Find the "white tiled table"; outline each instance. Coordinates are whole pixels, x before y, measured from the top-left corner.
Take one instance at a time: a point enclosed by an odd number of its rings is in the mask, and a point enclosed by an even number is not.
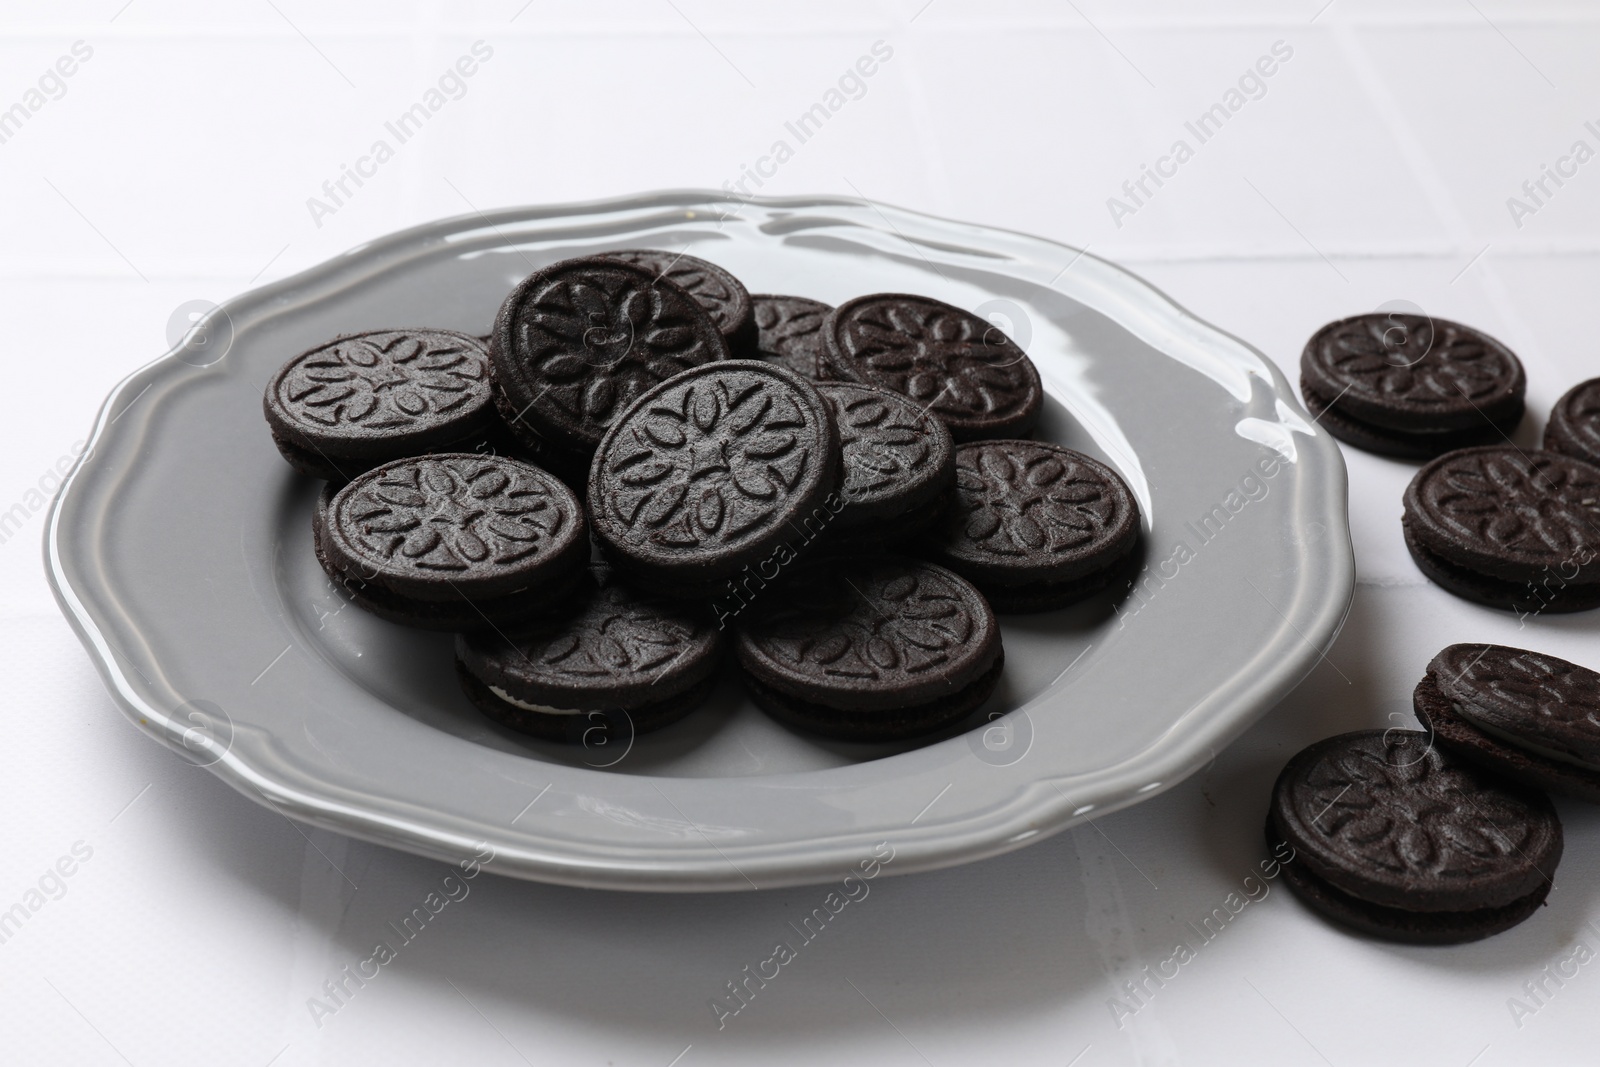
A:
[[[0,306],[7,388],[0,390],[0,510],[34,504],[116,380],[165,349],[172,310],[280,277],[396,228],[467,210],[736,181],[879,40],[893,54],[760,191],[848,193],[1069,241],[1138,270],[1187,307],[1266,351],[1292,375],[1302,340],[1325,320],[1400,300],[1483,327],[1513,346],[1529,367],[1530,444],[1557,394],[1600,369],[1593,317],[1600,277],[1600,161],[1589,161],[1517,224],[1506,202],[1581,139],[1600,150],[1600,5],[1489,0],[1179,3],[893,0],[776,5],[707,0],[355,3],[12,0],[0,15],[0,109],[38,102],[0,144]],[[1404,555],[1397,515],[1410,466],[1348,451],[1359,587],[1346,631],[1308,681],[1201,774],[1143,805],[996,861],[879,882],[720,1031],[706,1003],[821,899],[817,889],[676,898],[584,892],[482,877],[334,1013],[314,1018],[306,1002],[441,882],[445,866],[293,825],[141,738],[122,721],[52,602],[41,574],[38,512],[0,545],[0,663],[7,683],[0,910],[20,901],[63,856],[74,871],[0,948],[0,1058],[15,1064],[682,1063],[1066,1063],[1481,1064],[1593,1062],[1600,966],[1562,964],[1580,940],[1599,955],[1600,821],[1590,809],[1563,803],[1568,849],[1549,908],[1512,934],[1446,951],[1391,947],[1339,934],[1274,887],[1205,944],[1193,931],[1257,865],[1266,790],[1289,753],[1337,730],[1409,722],[1408,692],[1433,652],[1452,640],[1504,640],[1600,665],[1600,618],[1548,618],[1520,633],[1515,618],[1472,608],[1425,584]],[[479,40],[491,52],[460,91],[330,214],[307,206]],[[1186,129],[1277,44],[1291,54],[1203,145]],[[1183,939],[1197,954],[1130,1015],[1109,1003]],[[1117,221],[1106,202],[1185,138],[1194,152]],[[81,40],[73,75],[26,95]]]

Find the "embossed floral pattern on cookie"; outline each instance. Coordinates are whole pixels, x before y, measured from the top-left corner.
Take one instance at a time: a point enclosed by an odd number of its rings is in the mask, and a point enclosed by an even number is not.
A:
[[[947,434],[932,429],[936,422],[901,395],[850,383],[825,383],[818,388],[832,409],[839,431],[844,460],[844,496],[854,504],[868,504],[890,495],[901,494],[921,480],[936,476],[941,465],[948,462],[951,445]]]
[[[741,283],[728,272],[710,262],[681,252],[647,249],[629,249],[605,253],[602,257],[644,267],[684,289],[705,309],[723,335],[733,342],[743,338],[753,330],[751,298]]]
[[[824,340],[828,347],[827,368],[831,376],[886,386],[909,397],[948,423],[957,440],[1021,435],[1034,425],[1043,399],[1038,373],[1024,352],[1000,329],[979,316],[930,298],[893,294],[857,298],[841,306],[829,317]]]
[[[1533,830],[1528,824],[1529,810],[1512,794],[1482,791],[1483,776],[1466,766],[1447,762],[1437,751],[1381,739],[1327,755],[1296,782],[1289,796],[1304,821],[1340,848],[1397,877],[1421,874],[1446,879],[1480,873],[1526,847]]]
[[[944,569],[894,558],[855,565],[841,565],[796,582],[761,608],[741,630],[747,648],[794,678],[835,686],[897,689],[937,671],[960,666],[990,639],[994,617],[973,588]]]
[[[1023,441],[973,443],[957,448],[956,498],[940,524],[940,552],[954,560],[996,563],[1038,558],[1051,562],[1096,557],[1112,544],[1126,538],[1137,521],[1137,507],[1123,481],[1102,464],[1082,454],[1054,445]]]
[[[1563,850],[1562,824],[1548,798],[1436,747],[1432,735],[1409,729],[1348,732],[1314,743],[1290,758],[1273,787],[1267,840],[1291,846],[1290,886],[1314,907],[1358,928],[1405,940],[1444,942],[1486,936],[1521,921],[1545,897]]]
[[[345,425],[372,431],[393,431],[414,427],[426,420],[444,418],[468,406],[485,402],[489,392],[485,353],[470,339],[440,331],[409,330],[373,332],[342,338],[311,351],[291,363],[276,383],[283,412],[323,433]]]
[[[822,354],[821,328],[831,306],[807,298],[777,295],[752,296],[754,316],[758,334],[757,355],[761,358],[778,363],[810,379],[819,379]]]
[[[1554,406],[1544,439],[1545,447],[1600,465],[1600,377],[1579,384],[1561,397]]]
[[[1562,575],[1568,581],[1593,571],[1595,556],[1600,553],[1600,469],[1553,452],[1525,452],[1512,446],[1460,450],[1438,459],[1418,473],[1406,493],[1407,514],[1418,536],[1448,539],[1448,551],[1486,559],[1490,564],[1532,567],[1571,565],[1572,573]]]
[[[581,523],[570,493],[549,475],[524,463],[492,457],[445,455],[393,462],[356,480],[334,499],[329,527],[344,549],[359,563],[385,573],[446,577],[458,584],[487,581],[566,547]]]
[[[731,364],[673,383],[631,412],[597,460],[597,470],[609,486],[602,495],[590,494],[613,520],[620,537],[650,553],[671,554],[741,545],[784,526],[792,500],[811,492],[819,479],[832,474],[821,469],[832,435],[814,392],[809,399],[776,373],[763,373],[765,365]]]
[[[491,353],[494,377],[502,393],[497,399],[503,416],[516,429],[530,426],[542,434],[554,434],[570,448],[592,448],[617,416],[641,394],[678,373],[727,356],[726,344],[705,312],[681,288],[656,282],[654,274],[645,268],[608,260],[570,260],[552,266],[528,278],[502,308]]]
[[[572,679],[638,681],[670,667],[697,641],[705,638],[709,626],[661,602],[642,600],[615,584],[594,594],[579,614],[566,622],[558,632],[517,642],[529,662],[525,672]]]
[[[1329,323],[1311,337],[1301,355],[1302,386],[1321,403],[1351,417],[1407,432],[1475,429],[1514,422],[1521,414],[1527,378],[1520,363],[1510,350],[1487,334],[1459,323],[1409,314],[1375,312]]]
[[[1437,323],[1421,316],[1392,314],[1347,320],[1315,350],[1323,366],[1354,389],[1425,405],[1486,397],[1498,390],[1510,371],[1502,352],[1486,345],[1478,332],[1442,320]]]
[[[1472,721],[1600,765],[1600,673],[1545,653],[1499,645],[1455,644],[1441,651],[1428,668],[1441,692]]]

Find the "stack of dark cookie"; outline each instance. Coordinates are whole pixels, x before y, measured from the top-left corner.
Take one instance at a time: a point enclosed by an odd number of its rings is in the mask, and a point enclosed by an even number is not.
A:
[[[803,296],[751,295],[730,272],[696,257],[640,248],[562,261],[533,272],[506,298],[487,339],[434,329],[396,329],[341,337],[290,360],[268,385],[264,405],[275,443],[295,469],[329,480],[313,519],[315,554],[358,605],[397,623],[459,632],[456,668],[467,695],[494,720],[532,735],[575,738],[591,728],[593,715],[622,716],[635,732],[666,725],[699,705],[713,686],[726,636],[753,700],[785,724],[828,737],[865,741],[912,738],[966,719],[994,692],[1005,660],[995,612],[1044,611],[1075,603],[1109,584],[1130,557],[1141,532],[1140,510],[1124,481],[1103,462],[1056,444],[1031,439],[1044,401],[1039,375],[1024,351],[984,318],[937,300],[903,293],[861,296],[835,308]]]
[[[1456,644],[1437,654],[1413,693],[1413,708],[1425,731],[1397,730],[1348,733],[1314,744],[1291,759],[1275,785],[1266,831],[1271,848],[1292,847],[1297,861],[1285,866],[1287,884],[1310,906],[1345,925],[1387,939],[1419,943],[1467,942],[1505,930],[1534,914],[1550,892],[1562,848],[1561,821],[1544,790],[1600,801],[1600,674],[1539,652],[1485,644]],[[1331,323],[1313,334],[1301,357],[1302,395],[1319,424],[1345,443],[1390,457],[1426,460],[1404,493],[1402,531],[1410,555],[1429,580],[1464,599],[1528,616],[1600,608],[1600,379],[1584,382],[1557,401],[1539,449],[1521,449],[1510,440],[1524,416],[1525,372],[1508,347],[1465,325],[1408,314],[1373,313]]]
[[[1533,915],[1551,891],[1563,844],[1561,822],[1545,790],[1581,800],[1600,801],[1600,673],[1546,654],[1494,644],[1455,644],[1435,655],[1413,693],[1413,709],[1425,732],[1398,729],[1344,734],[1316,743],[1292,758],[1275,784],[1266,831],[1270,848],[1292,847],[1295,861],[1284,866],[1287,883],[1311,907],[1345,925],[1387,939],[1419,943],[1455,943],[1483,938],[1510,928]]]
[[[1311,336],[1301,356],[1301,395],[1319,424],[1345,443],[1390,457],[1428,460],[1405,492],[1402,525],[1406,546],[1424,576],[1462,598],[1524,615],[1589,610],[1600,606],[1600,378],[1581,383],[1556,402],[1540,449],[1522,449],[1510,440],[1525,414],[1526,374],[1515,354],[1497,340],[1468,326],[1420,315],[1376,312],[1329,323]]]

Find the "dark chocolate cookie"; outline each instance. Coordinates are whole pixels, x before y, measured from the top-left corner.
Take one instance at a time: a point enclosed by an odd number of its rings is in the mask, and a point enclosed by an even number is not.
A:
[[[1484,333],[1447,320],[1405,314],[1374,312],[1330,323],[1316,332],[1306,345],[1301,359],[1302,390],[1346,421],[1405,434],[1420,435],[1449,430],[1481,430],[1487,425],[1514,428],[1523,413],[1526,378],[1520,362],[1509,349]]]
[[[829,305],[803,297],[764,294],[751,297],[758,334],[756,355],[760,358],[784,366],[809,379],[816,380],[821,378],[822,345],[821,330],[824,318],[833,308]]]
[[[1544,434],[1544,447],[1600,466],[1600,377],[1580,383],[1561,397],[1554,406]]]
[[[1536,652],[1497,645],[1457,644],[1440,651],[1413,693],[1416,713],[1440,746],[1502,774],[1532,785],[1594,801],[1600,800],[1600,674],[1564,660]]]
[[[947,428],[903,395],[884,388],[853,383],[819,383],[817,389],[830,406],[839,431],[842,450],[844,507],[834,520],[830,534],[857,544],[868,542],[880,547],[891,547],[925,530],[936,518],[950,496],[955,480],[955,447]]]
[[[329,576],[344,586],[356,604],[386,619],[425,628],[456,630],[505,625],[544,614],[573,588],[590,553],[582,510],[573,494],[550,474],[532,465],[504,458],[461,454],[444,454],[393,461],[357,477],[314,512],[316,552]]]
[[[1336,920],[1381,937],[1423,943],[1455,943],[1491,936],[1525,919],[1544,901],[1562,851],[1563,829],[1546,795],[1505,782],[1431,746],[1427,735],[1416,731],[1373,730],[1338,735],[1307,747],[1289,761],[1274,785],[1267,829],[1268,842],[1286,841],[1295,849],[1295,860],[1284,867],[1289,886],[1309,905]]]
[[[736,648],[747,686],[756,702],[773,716],[800,729],[844,740],[876,741],[918,736],[957,722],[978,708],[992,693],[1004,665],[1000,631],[992,610],[975,588],[945,568],[900,557],[884,556],[834,560],[798,571],[778,595],[760,599],[739,619]]]
[[[640,395],[683,370],[727,358],[728,349],[716,325],[689,293],[647,268],[610,259],[592,258],[561,261],[533,273],[512,292],[499,311],[490,348],[490,370],[495,389],[495,402],[506,425],[540,465],[581,484],[594,449],[610,424]]]
[[[1121,476],[1103,463],[1060,445],[1030,441],[984,441],[959,446],[956,451],[956,490],[954,499],[923,543],[926,553],[976,584],[1000,612],[1042,611],[1063,606],[1105,587],[1138,542],[1141,526],[1139,506]]]
[[[466,693],[486,715],[509,728],[546,738],[580,741],[586,732],[611,728],[611,717],[623,716],[632,733],[643,733],[676,721],[704,701],[714,686],[721,648],[719,631],[696,612],[677,604],[641,597],[614,581],[602,587],[586,580],[570,613],[505,633],[486,631],[458,636],[456,646],[458,676]]]
[[[1551,452],[1524,452],[1510,445],[1459,450],[1432,461],[1416,474],[1405,492],[1403,524],[1406,542],[1420,570],[1445,589],[1478,602],[1523,613],[1574,611],[1600,606],[1600,468]]]
[[[751,296],[741,282],[729,272],[714,263],[683,253],[649,249],[625,249],[601,254],[602,258],[613,259],[642,266],[678,285],[690,294],[710,316],[725,339],[731,356],[735,358],[755,358],[758,330]]]
[[[831,520],[827,502],[835,496],[840,460],[839,436],[828,407],[812,384],[789,371],[762,361],[724,361],[688,370],[640,397],[613,425],[596,452],[588,483],[592,530],[621,577],[640,589],[676,597],[709,597],[743,568],[768,561],[774,553],[791,555],[802,523],[820,509]]]
[[[1427,460],[1458,449],[1505,443],[1515,429],[1521,415],[1504,423],[1485,423],[1475,428],[1438,431],[1405,432],[1355,420],[1330,407],[1314,394],[1307,392],[1303,395],[1307,409],[1319,424],[1337,439],[1372,453],[1400,459]]]
[[[493,422],[486,348],[474,337],[446,330],[400,329],[345,335],[290,359],[270,380],[263,398],[264,413],[279,450],[295,469],[317,477],[344,480],[391,459],[429,452],[470,450],[485,439]]]
[[[852,299],[829,313],[822,329],[825,378],[879,385],[901,392],[945,422],[957,442],[1025,436],[1035,427],[1044,396],[1038,372],[1026,354],[999,328],[975,314],[931,298],[904,294],[877,294]]]
[[[1476,909],[1469,912],[1420,912],[1372,905],[1341,891],[1302,868],[1290,863],[1282,866],[1282,875],[1290,890],[1312,909],[1348,928],[1383,940],[1422,945],[1448,945],[1478,940],[1509,929],[1528,919],[1544,905],[1549,889],[1542,888],[1505,906]],[[1270,845],[1279,840],[1269,821],[1267,836]]]

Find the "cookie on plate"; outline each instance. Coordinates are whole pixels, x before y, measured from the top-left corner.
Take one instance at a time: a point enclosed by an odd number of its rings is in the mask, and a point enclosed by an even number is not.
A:
[[[614,581],[601,586],[586,578],[570,612],[506,632],[485,630],[457,636],[457,675],[466,694],[488,717],[509,728],[543,738],[580,742],[600,730],[608,743],[619,726],[627,736],[654,730],[680,719],[704,701],[714,687],[721,649],[720,631],[698,612],[679,604],[639,596]]]
[[[1416,714],[1441,748],[1532,786],[1591,801],[1600,801],[1600,673],[1544,653],[1491,644],[1455,644],[1444,649],[1431,661],[1413,696]]]
[[[1504,442],[1523,418],[1526,380],[1522,364],[1508,348],[1482,332],[1454,322],[1410,314],[1375,312],[1327,323],[1307,341],[1301,357],[1301,390],[1309,410],[1332,435],[1364,450],[1400,458],[1426,459],[1460,448]]]
[[[1088,456],[1057,444],[1023,440],[974,442],[957,447],[955,496],[922,543],[922,552],[976,584],[998,612],[1050,611],[1085,598],[1109,584],[1137,545],[1141,529],[1140,509],[1128,486],[1112,468]]]
[[[1438,585],[1463,598],[1521,614],[1572,612],[1600,607],[1600,468],[1554,452],[1525,452],[1513,446],[1489,446],[1452,452],[1425,465],[1413,478],[1404,494],[1403,530],[1405,542],[1419,569]]]
[[[823,326],[823,378],[879,385],[898,391],[945,422],[956,441],[1025,437],[1036,426],[1044,397],[1038,372],[1024,351],[999,328],[976,314],[931,298],[905,294],[875,294],[851,299],[828,314]]]
[[[290,359],[269,381],[262,403],[275,445],[293,468],[309,475],[342,482],[389,460],[430,452],[471,451],[489,438],[495,421],[490,392],[487,349],[477,338],[451,331],[431,329],[395,329],[344,335]]]
[[[1543,437],[1544,447],[1600,466],[1600,377],[1580,383],[1562,396],[1554,406]]]
[[[1563,848],[1562,826],[1545,794],[1505,781],[1432,746],[1427,735],[1417,731],[1371,730],[1337,735],[1307,747],[1289,761],[1274,784],[1266,830],[1269,847],[1287,841],[1295,857],[1282,868],[1286,883],[1307,905],[1339,923],[1380,938],[1411,943],[1449,944],[1481,939],[1511,928],[1531,916],[1544,902]]]
[[[822,353],[821,330],[824,318],[833,309],[830,305],[803,297],[768,294],[751,296],[757,330],[756,357],[782,365],[808,379],[820,380]]]
[[[650,249],[625,249],[600,254],[602,258],[617,260],[642,266],[683,288],[705,309],[725,339],[731,358],[755,358],[758,333],[752,298],[741,282],[732,274],[718,265],[685,253]]]
[[[776,596],[761,597],[738,620],[735,647],[746,685],[756,703],[774,717],[799,729],[840,740],[885,741],[919,736],[956,723],[980,707],[996,688],[1004,663],[999,626],[987,602],[969,583],[942,567],[902,557],[882,556],[831,559],[797,571]]]
[[[620,578],[637,589],[671,597],[704,599],[722,593],[730,580],[748,568],[772,570],[787,565],[809,540],[824,531],[843,504],[836,491],[840,465],[839,435],[829,408],[812,383],[774,364],[752,360],[717,361],[682,373],[642,395],[614,422],[596,452],[586,489],[593,533]]]
[[[552,475],[532,465],[502,457],[444,454],[395,460],[355,478],[314,511],[315,551],[328,576],[343,586],[357,605],[389,621],[429,629],[456,630],[504,627],[559,609],[581,576],[590,554],[582,509],[573,493]]]
[[[852,383],[823,382],[816,388],[830,406],[839,432],[842,451],[844,508],[833,519],[828,532],[831,542],[891,549],[928,529],[951,498],[955,480],[955,446],[947,428],[907,398],[889,389]]]
[[[683,370],[727,358],[727,345],[712,318],[689,293],[646,267],[609,258],[563,260],[533,273],[515,289],[500,308],[488,352],[495,405],[512,435],[537,463],[576,486],[582,486],[594,448],[618,415],[643,393]]]

